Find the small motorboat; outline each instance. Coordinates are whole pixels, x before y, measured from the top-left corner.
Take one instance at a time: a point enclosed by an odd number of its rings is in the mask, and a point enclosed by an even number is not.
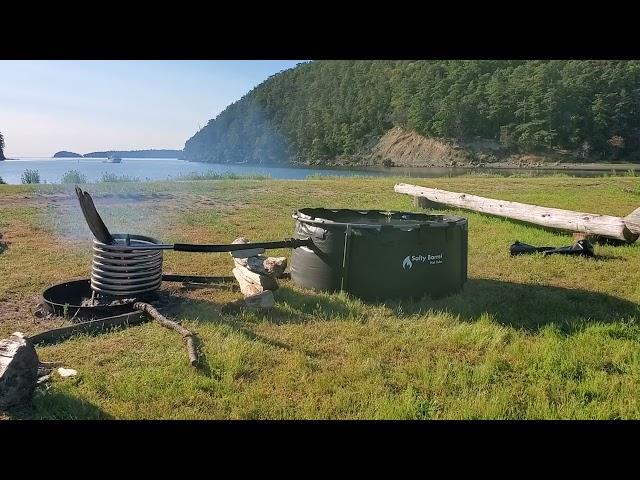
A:
[[[123,158],[115,156],[111,156],[102,162],[105,163],[121,163],[122,159]]]

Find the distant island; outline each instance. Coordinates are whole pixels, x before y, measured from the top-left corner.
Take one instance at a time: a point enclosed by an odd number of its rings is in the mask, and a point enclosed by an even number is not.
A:
[[[52,158],[108,158],[114,156],[124,158],[181,158],[182,154],[182,150],[156,149],[151,149],[147,150],[119,151],[104,151],[87,153],[83,155],[67,151],[61,151],[54,154]]]
[[[182,155],[182,150],[174,150],[162,149],[158,150],[154,149],[148,150],[120,151],[112,151],[92,152],[82,155],[86,158],[107,158],[113,156],[125,158],[180,158]]]
[[[56,152],[53,156],[53,158],[79,158],[83,157],[82,155],[77,153],[66,151],[58,151],[60,152]]]

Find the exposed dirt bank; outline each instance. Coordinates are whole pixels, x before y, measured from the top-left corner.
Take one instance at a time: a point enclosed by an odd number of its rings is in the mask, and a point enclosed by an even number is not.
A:
[[[467,165],[471,163],[466,153],[461,149],[436,139],[423,137],[416,132],[404,130],[399,127],[394,127],[381,137],[371,153],[371,158],[380,164],[391,161],[395,165],[421,167],[436,166],[440,167],[447,166]]]
[[[477,167],[515,169],[519,168],[534,169],[550,169],[615,171],[640,170],[640,163],[612,163],[581,161],[566,151],[559,151],[552,154],[513,153],[495,141],[484,139],[457,143],[423,136],[415,132],[398,127],[394,127],[384,134],[368,154],[353,156],[341,156],[329,161],[309,162],[304,165],[312,165],[354,167],[377,166],[418,167]]]

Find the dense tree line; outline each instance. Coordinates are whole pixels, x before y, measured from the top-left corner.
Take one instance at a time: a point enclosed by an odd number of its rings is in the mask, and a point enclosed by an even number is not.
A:
[[[0,161],[3,160],[5,160],[4,151],[5,146],[5,142],[3,134],[0,131]]]
[[[184,158],[217,162],[252,163],[330,161],[338,156],[365,156],[382,134],[395,125],[414,130],[423,135],[457,141],[466,141],[479,138],[496,140],[508,151],[542,152],[563,149],[585,158],[609,160],[619,158],[635,159],[640,153],[640,61],[468,61],[319,61],[302,64],[271,77],[226,109],[185,143]]]

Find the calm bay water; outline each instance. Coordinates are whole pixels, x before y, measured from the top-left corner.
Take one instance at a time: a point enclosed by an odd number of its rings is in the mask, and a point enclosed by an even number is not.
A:
[[[86,176],[89,182],[99,181],[105,173],[138,178],[142,181],[172,180],[178,179],[181,174],[213,172],[221,174],[229,172],[239,175],[261,174],[276,179],[302,179],[315,174],[331,176],[400,176],[429,178],[458,176],[473,172],[481,172],[506,176],[516,174],[547,175],[554,172],[549,170],[509,169],[497,169],[441,168],[437,167],[423,168],[370,168],[362,167],[358,169],[334,168],[321,169],[317,168],[253,166],[204,163],[173,159],[156,159],[124,158],[120,164],[104,163],[104,159],[76,158],[22,158],[0,162],[0,176],[7,184],[20,184],[23,172],[28,169],[38,170],[41,183],[60,183],[62,176],[70,170],[77,170]],[[592,177],[607,175],[608,171],[570,170],[557,170],[573,176]]]

